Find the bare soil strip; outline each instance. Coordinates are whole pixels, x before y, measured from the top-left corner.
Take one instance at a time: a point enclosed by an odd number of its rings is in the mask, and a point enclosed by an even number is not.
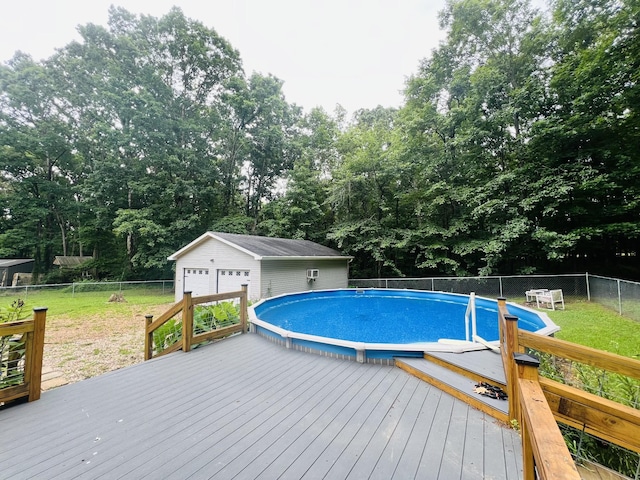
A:
[[[55,382],[43,382],[43,390],[66,383],[72,383],[143,361],[145,315],[151,314],[157,317],[169,308],[170,304],[156,306],[146,306],[132,305],[126,314],[116,314],[108,313],[87,317],[81,320],[71,319],[62,315],[51,315],[47,318],[43,364],[43,380],[55,378]]]

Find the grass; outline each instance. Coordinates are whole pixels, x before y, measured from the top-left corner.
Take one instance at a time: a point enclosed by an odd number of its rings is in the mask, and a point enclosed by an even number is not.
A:
[[[616,312],[599,304],[585,301],[575,301],[567,304],[566,310],[545,311],[549,316],[562,329],[555,336],[560,339],[625,356],[640,359],[640,322],[621,316]]]
[[[175,300],[172,292],[164,294],[156,290],[132,289],[122,291],[127,302],[121,303],[108,301],[113,291],[75,292],[74,294],[60,290],[30,291],[26,297],[21,297],[25,302],[24,312],[28,312],[32,309],[38,307],[48,307],[47,318],[63,316],[67,319],[74,320],[90,317],[99,316],[125,315],[130,313],[132,307],[142,307],[170,303]]]

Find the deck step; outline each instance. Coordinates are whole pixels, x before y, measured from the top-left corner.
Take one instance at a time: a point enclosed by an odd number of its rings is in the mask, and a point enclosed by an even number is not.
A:
[[[470,378],[460,373],[426,359],[418,358],[395,358],[396,366],[444,391],[474,407],[503,422],[508,423],[508,400],[499,400],[475,393],[474,389],[479,381]],[[495,385],[495,382],[487,382]]]
[[[445,367],[451,370],[461,374],[477,382],[486,382],[504,388],[506,387],[506,380],[501,355],[497,353],[487,350],[458,353],[434,352],[425,352],[424,358],[432,362]]]

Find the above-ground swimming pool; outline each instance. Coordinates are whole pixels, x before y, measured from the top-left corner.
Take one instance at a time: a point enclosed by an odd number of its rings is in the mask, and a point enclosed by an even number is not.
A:
[[[470,296],[440,292],[384,289],[346,289],[305,292],[284,295],[264,300],[250,307],[250,319],[253,329],[263,335],[283,342],[289,347],[356,358],[360,361],[404,355],[417,356],[426,351],[462,351],[486,348],[483,344],[469,341],[471,330],[470,320],[465,319]],[[497,300],[475,297],[476,335],[488,342],[498,342]],[[507,307],[510,314],[517,316],[519,328],[547,335],[560,330],[546,314],[508,302]]]

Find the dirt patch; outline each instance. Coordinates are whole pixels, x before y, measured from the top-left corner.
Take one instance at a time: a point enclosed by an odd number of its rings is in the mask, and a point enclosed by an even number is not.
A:
[[[69,384],[143,361],[144,357],[144,339],[145,315],[159,316],[169,308],[171,304],[155,306],[121,306],[120,311],[91,316],[78,320],[61,315],[51,316],[47,318],[43,364],[44,368],[60,372]]]

